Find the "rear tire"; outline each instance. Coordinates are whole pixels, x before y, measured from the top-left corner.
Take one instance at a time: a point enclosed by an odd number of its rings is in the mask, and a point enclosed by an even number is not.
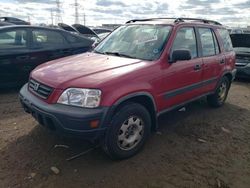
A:
[[[145,142],[150,134],[151,122],[150,114],[145,107],[139,104],[135,103],[129,103],[119,109],[114,115],[112,119],[111,124],[106,133],[102,146],[105,152],[113,159],[123,159],[128,158],[136,154],[144,146]]]
[[[227,97],[228,93],[231,83],[227,77],[223,77],[220,81],[216,90],[214,94],[208,96],[207,99],[209,105],[213,107],[220,107],[224,104]]]

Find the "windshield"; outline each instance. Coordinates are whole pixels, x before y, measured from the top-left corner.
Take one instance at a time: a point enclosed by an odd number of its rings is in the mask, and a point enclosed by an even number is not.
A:
[[[163,50],[170,32],[172,26],[160,25],[126,25],[118,28],[106,38],[95,48],[94,52],[98,53],[114,55],[146,60],[154,60],[159,58]]]

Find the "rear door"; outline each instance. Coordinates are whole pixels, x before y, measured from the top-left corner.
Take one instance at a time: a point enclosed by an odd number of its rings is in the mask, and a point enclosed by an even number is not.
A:
[[[34,69],[37,66],[48,61],[56,59],[67,56],[72,54],[72,50],[70,45],[63,36],[60,31],[45,29],[41,28],[34,28],[36,29],[32,29],[32,40],[31,57],[30,70]]]
[[[223,54],[225,58],[225,65],[223,70],[220,75],[221,75],[224,73],[222,72],[231,71],[235,68],[235,53],[233,48],[231,39],[228,31],[227,30],[222,28],[217,30],[219,34],[218,36],[220,36],[223,48]]]
[[[225,58],[219,47],[217,38],[213,29],[204,27],[198,27],[197,30],[198,40],[200,43],[201,49],[200,47],[202,57],[203,57],[202,75],[203,85],[204,85],[203,89],[203,93],[207,93],[213,91],[217,83],[220,73],[223,69],[225,65]]]
[[[202,58],[199,57],[195,29],[192,27],[183,27],[178,30],[173,43],[170,53],[170,58],[173,51],[183,49],[191,51],[192,60],[178,61],[170,64],[170,65],[163,69],[163,101],[161,101],[161,110],[185,102],[198,96],[202,93],[200,88],[202,87],[202,69],[201,71],[202,63]]]
[[[20,82],[26,81],[27,75],[27,65],[30,61],[29,46],[29,37],[27,29],[23,28],[8,28],[10,29],[2,30],[0,32],[0,85],[4,87],[14,85]]]
[[[83,53],[91,49],[92,47],[92,43],[93,45],[94,41],[86,37],[82,37],[81,35],[73,34],[72,34],[68,32],[63,32],[63,34],[67,41],[70,43],[71,47],[71,52],[72,54],[76,54]]]

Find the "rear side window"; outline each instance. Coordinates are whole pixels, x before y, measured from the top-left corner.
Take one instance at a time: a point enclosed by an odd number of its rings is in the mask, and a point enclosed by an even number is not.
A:
[[[212,30],[208,28],[198,28],[198,32],[200,37],[202,49],[202,55],[205,56],[212,56],[218,54],[219,52],[218,44],[214,34]]]
[[[188,27],[184,28],[182,28],[178,31],[175,39],[173,44],[172,51],[177,50],[183,49],[188,50],[191,52],[191,57],[194,58],[198,56],[197,53],[197,47],[195,33],[194,28]]]
[[[66,43],[64,38],[59,32],[47,30],[33,30],[33,42],[35,46],[42,46],[40,47],[47,46],[52,46],[50,47],[56,46],[60,46]]]
[[[233,50],[233,48],[230,36],[229,37],[229,32],[225,29],[218,29],[220,35],[222,39],[223,45],[225,51],[228,52]]]
[[[10,31],[4,31],[0,32],[0,49],[20,48],[22,48],[26,47],[27,43],[26,41],[27,39],[27,32],[25,30],[19,29],[18,30]]]
[[[212,31],[214,41],[216,54],[219,54],[220,52],[220,51],[217,38],[214,32]]]

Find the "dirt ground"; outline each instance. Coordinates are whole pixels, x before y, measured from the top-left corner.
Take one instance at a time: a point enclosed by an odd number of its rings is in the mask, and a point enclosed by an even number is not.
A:
[[[36,123],[30,115],[24,113],[18,102],[18,90],[1,91],[0,96],[0,187],[6,188],[11,187],[75,187],[103,187],[142,187],[155,188],[162,187],[167,188],[178,187],[215,187],[246,188],[250,187],[250,81],[235,81],[231,87],[227,102],[222,108],[216,109],[210,108],[205,101],[201,100],[186,106],[186,111],[174,111],[160,117],[160,128],[158,134],[153,134],[141,152],[133,158],[121,161],[112,161],[98,148],[72,161],[67,161],[68,158],[94,146],[81,140],[63,138],[50,134]],[[54,165],[61,171],[56,175],[49,169]],[[68,146],[70,148],[53,147],[60,144]]]

